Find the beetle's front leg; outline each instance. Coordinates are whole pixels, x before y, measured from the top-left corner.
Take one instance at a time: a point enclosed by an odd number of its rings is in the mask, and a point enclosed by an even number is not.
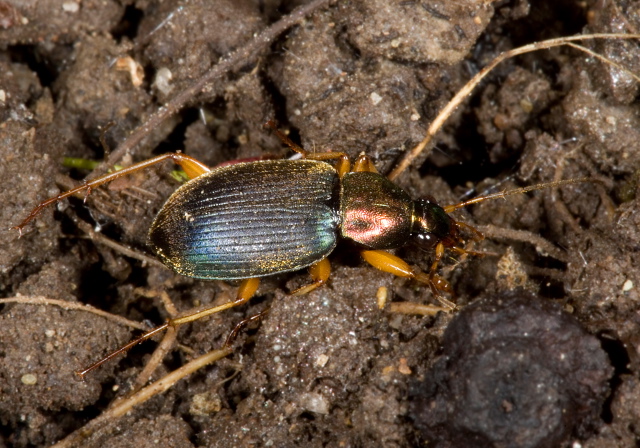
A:
[[[446,307],[451,310],[456,310],[456,305],[442,296],[441,291],[451,293],[451,287],[447,281],[437,275],[433,271],[428,274],[413,269],[410,265],[400,258],[385,251],[379,250],[365,250],[360,252],[365,261],[377,269],[391,273],[397,276],[411,278],[422,283],[429,285],[435,297],[439,301]],[[434,269],[434,265],[432,265],[432,270]]]

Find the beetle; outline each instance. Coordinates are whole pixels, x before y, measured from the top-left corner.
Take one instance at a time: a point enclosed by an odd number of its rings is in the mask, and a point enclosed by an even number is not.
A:
[[[536,185],[482,196],[457,204],[443,207],[429,199],[412,199],[409,194],[379,173],[366,155],[360,155],[352,166],[346,154],[341,152],[309,153],[268,123],[290,148],[302,155],[302,160],[264,160],[235,163],[212,169],[193,158],[181,153],[167,153],[100,177],[40,203],[15,230],[21,231],[45,207],[82,191],[89,195],[92,189],[121,177],[170,159],[181,167],[190,179],[172,194],[158,213],[149,230],[149,245],[164,264],[178,273],[189,277],[208,280],[242,280],[235,299],[227,303],[173,319],[144,335],[78,374],[83,375],[114,356],[170,326],[177,326],[245,303],[255,294],[261,277],[308,268],[313,282],[296,290],[291,294],[306,294],[326,282],[331,274],[327,257],[342,238],[358,247],[364,260],[379,270],[414,279],[429,286],[437,299],[450,311],[456,307],[440,293],[451,292],[450,285],[436,273],[446,248],[459,253],[478,254],[464,247],[463,229],[469,231],[476,240],[483,236],[472,227],[453,219],[449,214],[456,209],[489,199],[588,180],[572,179]],[[386,250],[399,248],[411,243],[434,253],[429,273],[421,272]]]
[[[39,204],[16,229],[21,231],[44,207],[84,190],[88,194],[96,187],[171,158],[191,179],[176,190],[161,208],[149,230],[149,245],[162,262],[179,274],[204,280],[244,280],[236,301],[247,301],[257,289],[257,278],[310,267],[313,283],[294,292],[300,294],[308,292],[327,281],[330,270],[326,257],[335,249],[339,239],[349,240],[360,248],[364,259],[376,268],[427,283],[448,307],[454,307],[437,293],[448,290],[448,284],[434,272],[446,246],[461,251],[458,223],[439,205],[428,199],[413,200],[405,191],[377,172],[372,162],[363,154],[351,165],[347,155],[340,152],[308,153],[275,129],[280,138],[302,156],[303,160],[264,160],[236,163],[213,169],[182,153],[167,153],[93,180]],[[384,250],[402,247],[411,242],[427,250],[435,249],[436,260],[429,274],[420,272]]]
[[[158,214],[149,231],[149,244],[165,265],[185,276],[209,280],[234,280],[260,277],[297,270],[310,266],[315,288],[327,280],[325,259],[335,248],[340,238],[349,241],[362,248],[363,257],[376,268],[393,272],[403,272],[438,288],[444,284],[433,272],[427,278],[381,250],[398,248],[412,241],[427,249],[453,244],[458,241],[458,227],[440,206],[427,200],[412,200],[406,192],[378,173],[370,170],[370,162],[363,157],[355,164],[356,170],[341,173],[325,161],[309,158],[302,160],[271,160],[237,164],[207,172],[180,187],[168,200]]]

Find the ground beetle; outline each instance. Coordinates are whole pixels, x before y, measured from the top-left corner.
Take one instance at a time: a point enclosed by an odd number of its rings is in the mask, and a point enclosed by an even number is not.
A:
[[[459,204],[443,207],[428,199],[413,200],[405,191],[377,172],[369,158],[361,154],[352,167],[346,154],[338,152],[308,153],[270,125],[284,142],[303,156],[303,160],[267,160],[237,163],[211,170],[195,159],[180,153],[168,153],[103,176],[43,202],[16,228],[20,231],[46,206],[82,191],[88,193],[95,187],[169,159],[181,166],[191,180],[176,190],[157,215],[149,231],[150,245],[165,265],[182,275],[209,280],[243,280],[234,301],[171,320],[117,351],[114,355],[170,326],[177,326],[242,304],[253,296],[259,285],[259,278],[309,267],[313,283],[292,292],[296,294],[307,293],[326,282],[331,272],[327,258],[340,239],[349,240],[360,248],[363,258],[375,268],[427,284],[439,300],[451,310],[456,307],[439,292],[450,292],[450,285],[436,274],[437,268],[446,248],[462,253],[475,253],[465,250],[461,230],[466,229],[477,239],[483,237],[475,229],[451,218],[448,213],[461,207],[487,199],[584,181],[576,179],[526,187],[476,198]],[[420,272],[385,250],[401,247],[408,244],[415,244],[422,248],[434,251],[434,260],[428,273]],[[85,374],[111,357],[111,355],[80,374]]]

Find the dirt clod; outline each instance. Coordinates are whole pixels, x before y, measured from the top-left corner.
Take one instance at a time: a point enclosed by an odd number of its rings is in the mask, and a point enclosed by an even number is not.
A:
[[[413,393],[412,417],[427,439],[435,441],[437,446],[484,446],[535,447],[558,446],[576,429],[588,427],[601,413],[603,403],[609,392],[608,381],[613,371],[598,340],[584,331],[575,319],[553,306],[522,290],[500,296],[481,299],[464,309],[449,325],[443,339],[443,354]]]

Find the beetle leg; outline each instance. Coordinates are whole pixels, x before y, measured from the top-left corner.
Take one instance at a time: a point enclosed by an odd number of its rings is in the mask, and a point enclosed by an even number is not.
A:
[[[120,354],[126,352],[138,344],[169,328],[175,328],[182,324],[191,322],[242,304],[248,301],[256,292],[260,283],[260,278],[250,278],[242,281],[238,290],[237,295],[235,300],[219,306],[209,308],[195,313],[180,317],[168,319],[166,323],[151,330],[135,339],[124,346],[110,353],[102,359],[83,370],[75,372],[78,377],[82,379],[90,372],[111,359]],[[241,327],[236,327],[227,338],[228,342],[230,337],[234,336]],[[241,322],[242,325],[258,317],[254,316]],[[267,312],[262,312],[257,316],[261,316]]]
[[[456,221],[455,223],[459,228],[463,228],[474,236],[471,238],[475,241],[481,241],[485,238],[483,233],[474,227],[468,224],[461,222]]]
[[[428,274],[418,271],[410,267],[408,263],[396,256],[385,251],[379,250],[365,250],[360,252],[365,261],[374,267],[385,272],[388,272],[401,277],[407,277],[428,285],[437,299],[450,310],[456,309],[456,305],[442,296],[440,291],[451,292],[451,288],[447,281],[436,275],[433,271],[438,266],[436,261],[432,266],[432,272]],[[444,252],[444,245],[442,249]]]
[[[469,255],[473,256],[482,257],[488,255],[495,256],[499,256],[499,254],[491,252],[483,252],[471,250],[464,248],[456,246],[452,246],[454,247],[448,247],[448,249],[458,253],[462,255]]]
[[[330,160],[334,159],[338,159],[336,163],[336,169],[340,178],[342,178],[346,173],[350,172],[350,162],[348,157],[346,153],[338,152],[332,152],[310,153],[305,151],[304,156],[306,159],[322,161]]]
[[[441,242],[436,245],[434,253],[434,259],[430,269],[430,276],[435,277],[436,275],[437,268],[440,262],[444,255],[445,247],[444,249],[444,244]]]
[[[370,158],[364,153],[361,153],[356,160],[353,167],[352,172],[367,172],[378,173],[378,172]]]
[[[236,299],[219,306],[208,308],[198,312],[181,317],[169,320],[168,324],[174,327],[181,325],[185,323],[192,322],[199,319],[240,305],[247,302],[256,292],[260,283],[260,278],[250,278],[242,281],[237,293]]]
[[[314,282],[310,284],[297,289],[292,292],[291,291],[291,295],[301,295],[306,294],[312,291],[322,285],[326,283],[330,275],[331,268],[329,260],[325,258],[310,266],[309,271],[313,281]]]
[[[260,319],[264,317],[269,312],[269,308],[266,309],[255,315],[249,317],[239,322],[229,334],[225,340],[224,347],[230,347],[233,343],[238,334],[242,329],[243,327],[252,322]]]
[[[99,177],[93,180],[84,183],[55,197],[47,199],[34,208],[28,216],[18,226],[12,227],[21,233],[23,228],[41,212],[46,207],[61,200],[86,190],[85,199],[89,192],[99,186],[113,181],[123,176],[139,171],[166,160],[170,159],[181,167],[191,179],[209,171],[208,167],[196,159],[181,153],[167,153],[119,170]]]
[[[265,125],[266,127],[270,127],[273,131],[282,141],[285,144],[294,151],[300,154],[307,159],[323,161],[334,159],[339,159],[336,165],[336,169],[338,172],[340,178],[350,171],[350,162],[346,153],[340,152],[330,152],[312,153],[304,149],[295,143],[286,135],[278,129],[274,121],[270,120]]]
[[[127,344],[112,352],[100,360],[83,370],[75,371],[75,373],[82,381],[87,374],[118,355],[126,352],[138,344],[156,335],[165,330],[170,326],[166,323],[151,330],[135,339]]]
[[[439,291],[444,291],[448,293],[452,293],[452,289],[449,283],[441,277],[437,275],[437,268],[445,253],[445,245],[441,242],[436,245],[434,253],[434,260],[431,266],[430,271],[428,275],[429,280],[429,285],[435,295],[439,295]],[[442,301],[442,298],[438,299]]]
[[[287,135],[280,131],[273,120],[269,120],[263,127],[270,127],[277,137],[292,150],[306,157],[307,153],[304,149],[292,141]]]

